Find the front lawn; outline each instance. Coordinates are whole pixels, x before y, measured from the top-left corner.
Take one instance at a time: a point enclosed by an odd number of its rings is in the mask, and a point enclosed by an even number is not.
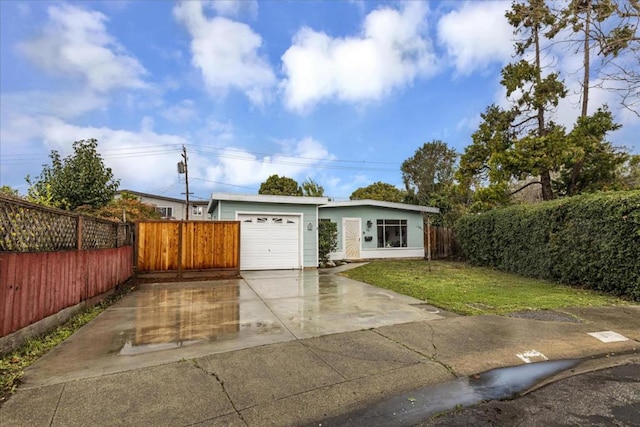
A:
[[[575,288],[546,281],[528,278],[487,268],[473,266],[463,262],[431,261],[431,272],[426,260],[398,260],[396,261],[376,261],[342,273],[347,277],[423,300],[428,303],[453,312],[470,315],[491,314],[503,314],[515,311],[525,310],[558,309],[564,307],[618,305],[630,304],[622,299],[588,290]]]

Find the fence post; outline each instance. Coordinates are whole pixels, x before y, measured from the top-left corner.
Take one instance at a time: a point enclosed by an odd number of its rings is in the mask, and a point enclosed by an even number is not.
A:
[[[80,251],[84,248],[82,248],[83,226],[83,217],[78,215],[77,220],[77,231],[76,229],[77,235],[77,250]]]
[[[178,278],[182,278],[182,260],[183,232],[183,227],[184,227],[186,223],[182,221],[181,220],[178,224],[178,251],[177,255],[178,271]]]
[[[427,215],[428,243],[428,258],[429,272],[431,272],[431,258],[432,260],[431,251],[431,232],[430,217],[428,216]]]

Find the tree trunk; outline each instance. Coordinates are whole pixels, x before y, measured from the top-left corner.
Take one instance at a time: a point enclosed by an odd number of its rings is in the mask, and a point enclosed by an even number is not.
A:
[[[590,78],[590,26],[591,22],[592,0],[585,0],[585,7],[584,40],[584,51],[583,62],[584,70],[582,90],[583,90],[582,97],[582,109],[581,113],[582,117],[586,117],[588,113],[589,90]]]
[[[553,191],[551,183],[551,179],[550,172],[547,170],[541,173],[542,193],[543,200],[547,201],[548,200],[552,200],[554,197]]]
[[[581,116],[586,117],[588,113],[589,90],[590,78],[590,31],[592,4],[592,0],[585,0],[585,7],[584,40],[583,64],[584,70],[582,86],[582,105]],[[577,181],[584,163],[584,157],[585,153],[581,158],[576,161],[572,168],[570,181],[567,190],[567,195],[571,196],[576,193]]]
[[[539,29],[536,25],[534,29],[535,57],[537,72],[536,80],[537,82],[537,87],[540,87],[542,78],[541,63],[541,56],[539,36]],[[550,171],[546,170],[541,173],[542,193],[543,201],[552,200],[554,196],[551,182]],[[538,131],[539,136],[544,136],[547,132],[545,125],[544,112],[545,114],[544,107],[540,106],[537,113]]]

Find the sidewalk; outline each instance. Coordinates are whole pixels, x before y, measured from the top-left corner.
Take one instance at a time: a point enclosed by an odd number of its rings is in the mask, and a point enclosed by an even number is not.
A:
[[[373,329],[278,343],[58,384],[31,388],[26,384],[0,408],[0,426],[145,425],[185,426],[189,425],[244,426],[321,424],[323,420],[362,408],[400,393],[496,368],[549,359],[584,358],[640,351],[640,306],[569,309],[565,311],[584,319],[582,323],[553,322],[496,316],[457,317],[387,326]],[[587,333],[613,331],[625,337],[627,341],[603,342]]]

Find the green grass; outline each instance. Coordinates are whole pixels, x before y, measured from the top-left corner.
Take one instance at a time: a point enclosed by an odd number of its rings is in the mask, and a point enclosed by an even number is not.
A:
[[[29,339],[24,345],[0,358],[0,405],[6,401],[10,395],[14,393],[20,383],[25,369],[39,358],[61,343],[84,325],[91,321],[109,306],[118,300],[133,288],[132,282],[128,282],[118,287],[116,292],[97,305],[85,309],[71,317],[68,321],[40,337]]]
[[[472,266],[463,262],[432,261],[430,272],[428,262],[423,260],[399,260],[397,261],[376,261],[355,269],[342,272],[344,276],[426,301],[428,303],[449,311],[467,315],[500,314],[523,310],[557,309],[565,307],[619,305],[630,304],[622,299],[592,291],[525,277],[488,268]]]

